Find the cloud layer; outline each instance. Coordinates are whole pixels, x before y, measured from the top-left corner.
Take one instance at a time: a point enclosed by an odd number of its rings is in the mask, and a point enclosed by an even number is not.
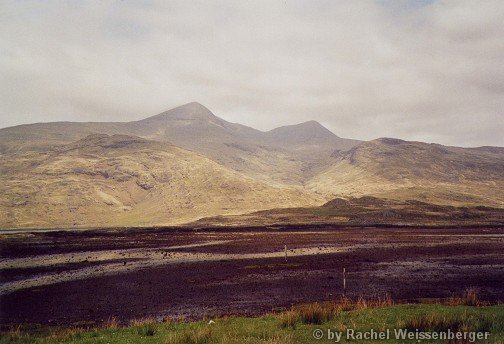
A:
[[[332,1],[328,0],[284,1],[133,1],[32,1],[3,1],[0,7],[0,127],[33,122],[64,120],[79,121],[123,121],[140,119],[191,101],[198,101],[208,107],[218,116],[263,130],[313,119],[318,120],[340,136],[363,139],[371,139],[385,136],[463,146],[504,145],[504,9],[504,1]]]

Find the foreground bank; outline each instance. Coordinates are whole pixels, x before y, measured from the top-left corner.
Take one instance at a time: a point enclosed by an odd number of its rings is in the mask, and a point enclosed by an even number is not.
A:
[[[305,304],[262,317],[252,318],[228,316],[196,322],[189,322],[150,318],[133,320],[128,324],[121,324],[112,318],[100,328],[86,328],[87,323],[77,323],[69,327],[45,327],[33,325],[18,326],[4,329],[0,343],[176,343],[304,343],[327,342],[377,342],[382,343],[411,342],[468,343],[472,342],[501,343],[504,339],[504,305],[482,306],[468,306],[472,299],[454,300],[453,305],[429,304],[410,304],[392,305],[390,300],[367,301],[363,300],[351,301],[342,299],[336,302]],[[428,338],[442,338],[433,341]]]

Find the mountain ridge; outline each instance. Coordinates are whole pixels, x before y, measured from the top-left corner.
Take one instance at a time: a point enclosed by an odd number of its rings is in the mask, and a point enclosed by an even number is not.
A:
[[[0,128],[0,140],[5,131],[28,127],[32,128],[40,126],[45,127],[52,125],[83,125],[88,124],[96,127],[99,132],[98,125],[105,125],[132,124],[142,122],[147,122],[153,120],[167,118],[181,115],[179,111],[183,110],[186,115],[196,115],[193,118],[187,117],[179,119],[216,119],[229,125],[235,125],[246,128],[251,129],[256,132],[266,134],[281,131],[284,129],[309,126],[312,127],[317,127],[339,138],[344,139],[334,133],[319,122],[315,120],[310,120],[298,123],[282,125],[265,131],[237,123],[227,121],[217,116],[205,106],[195,100],[190,102],[148,117],[142,119],[129,121],[115,121],[111,122],[101,121],[83,121],[85,122],[69,121],[39,122],[22,124]],[[499,146],[487,145],[470,147],[466,147],[449,145],[444,145],[434,142],[429,142],[429,144],[437,144],[446,147],[456,147],[466,149],[477,149],[504,150],[504,147]],[[389,137],[380,137],[368,141],[381,140],[395,140],[413,142],[422,142],[420,141],[412,141]],[[346,139],[351,141],[366,142],[362,140]]]
[[[314,120],[310,120],[298,123],[284,125],[265,131],[237,123],[227,121],[217,116],[210,110],[199,102],[193,101],[162,112],[158,114],[137,120],[127,121],[115,121],[111,122],[103,121],[83,121],[85,122],[69,121],[37,122],[36,123],[22,124],[0,128],[0,132],[16,129],[28,127],[32,128],[37,127],[46,127],[50,125],[90,125],[94,127],[98,125],[108,125],[129,124],[144,123],[153,121],[168,120],[214,120],[223,123],[232,127],[236,125],[242,127],[250,129],[258,133],[267,134],[271,134],[279,130],[286,128],[304,127],[308,126],[312,127],[316,126],[336,137],[341,138],[320,123]]]
[[[321,126],[325,136],[320,137],[293,135],[287,140],[283,136],[277,137],[270,132],[264,132],[239,124],[228,122],[216,116],[207,108],[196,102],[192,102],[138,121],[124,122],[60,122],[26,125],[0,129],[0,152],[5,153],[12,151],[44,150],[56,145],[66,144],[80,139],[90,134],[99,133],[110,135],[121,134],[141,137],[151,140],[169,142],[178,146],[207,156],[219,163],[238,172],[247,174],[275,186],[287,181],[301,185],[306,176],[316,173],[313,169],[317,169],[330,154],[334,148],[349,149],[361,141],[340,138]],[[284,166],[286,171],[297,170],[293,173],[283,173],[271,166]]]
[[[315,120],[263,131],[223,120],[199,103],[193,102],[138,121],[124,122],[59,122],[25,125],[0,129],[0,192],[4,197],[0,201],[0,227],[59,226],[141,226],[179,224],[207,217],[238,214],[277,208],[320,206],[334,198],[375,197],[403,201],[412,200],[449,206],[488,206],[504,208],[504,147],[466,148],[388,138],[363,141],[340,138]]]

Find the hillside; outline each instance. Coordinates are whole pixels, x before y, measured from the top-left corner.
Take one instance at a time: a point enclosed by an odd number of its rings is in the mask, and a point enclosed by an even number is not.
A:
[[[268,132],[264,132],[238,124],[228,122],[215,116],[210,110],[198,103],[193,102],[139,121],[127,122],[91,122],[87,123],[67,122],[39,123],[0,129],[0,152],[7,153],[19,151],[43,150],[56,145],[69,143],[83,138],[91,134],[99,133],[111,135],[118,134],[136,136],[152,140],[169,142],[177,146],[200,153],[229,168],[275,186],[286,184],[301,185],[306,178],[315,175],[322,166],[326,166],[331,152],[335,149],[349,149],[361,141],[340,138],[316,122],[279,128]]]
[[[231,215],[222,215],[213,217],[203,218],[187,225],[192,227],[251,226],[275,226],[284,227],[306,225],[327,227],[332,226],[412,226],[432,226],[436,227],[451,226],[502,226],[504,222],[504,209],[481,206],[467,206],[459,207],[427,203],[414,200],[400,200],[364,196],[360,197],[335,198],[320,206],[312,207],[302,207],[264,210],[247,214]]]
[[[39,152],[23,152],[1,156],[0,163],[1,182],[0,227],[54,227],[77,226],[118,226],[178,224],[210,215],[240,213],[248,210],[269,209],[278,205],[291,206],[314,203],[314,199],[298,191],[272,187],[226,168],[203,156],[165,143],[146,140],[141,138],[121,135],[108,136],[103,134],[89,136],[76,142]]]
[[[0,129],[0,227],[107,226],[180,224],[209,216],[241,214],[268,209],[319,206],[336,197],[345,198],[369,196],[401,201],[413,200],[448,206],[487,206],[504,208],[504,148],[495,147],[463,148],[385,138],[365,142],[340,138],[316,121],[281,127],[265,132],[223,120],[199,103],[190,103],[139,121],[94,123],[63,122],[30,124]]]
[[[336,161],[327,169],[307,182],[307,189],[329,196],[355,196],[370,195],[387,198],[404,200],[413,199],[427,202],[456,205],[475,205],[480,204],[500,207],[504,206],[504,149],[495,147],[469,148],[449,147],[440,145],[406,141],[395,139],[383,138],[363,143],[347,151],[336,151],[332,154]]]

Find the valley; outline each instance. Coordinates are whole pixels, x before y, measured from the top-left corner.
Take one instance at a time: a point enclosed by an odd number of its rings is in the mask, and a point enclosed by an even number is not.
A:
[[[0,292],[2,324],[31,323],[62,325],[83,322],[99,325],[113,316],[122,321],[147,317],[181,319],[200,319],[228,314],[257,315],[297,303],[334,300],[342,295],[372,297],[390,295],[394,300],[414,302],[422,298],[443,298],[461,294],[467,288],[476,288],[481,298],[490,302],[504,299],[502,280],[504,276],[504,231],[502,227],[464,228],[391,228],[320,226],[249,228],[231,227],[223,229],[196,230],[189,228],[164,228],[33,233],[3,235],[0,268],[3,283]],[[346,269],[346,288],[343,288],[342,268]],[[287,245],[287,261],[283,253]]]
[[[281,127],[265,132],[222,120],[199,103],[191,103],[136,122],[81,123],[73,122],[40,123],[0,129],[0,324],[6,326],[26,323],[69,326],[76,323],[100,326],[113,318],[125,323],[138,318],[191,320],[232,314],[256,316],[287,309],[294,304],[335,300],[341,296],[373,298],[388,295],[397,302],[416,302],[432,298],[448,298],[474,288],[485,303],[503,301],[504,259],[504,148],[495,147],[464,148],[386,138],[365,141],[342,139],[315,121]]]

